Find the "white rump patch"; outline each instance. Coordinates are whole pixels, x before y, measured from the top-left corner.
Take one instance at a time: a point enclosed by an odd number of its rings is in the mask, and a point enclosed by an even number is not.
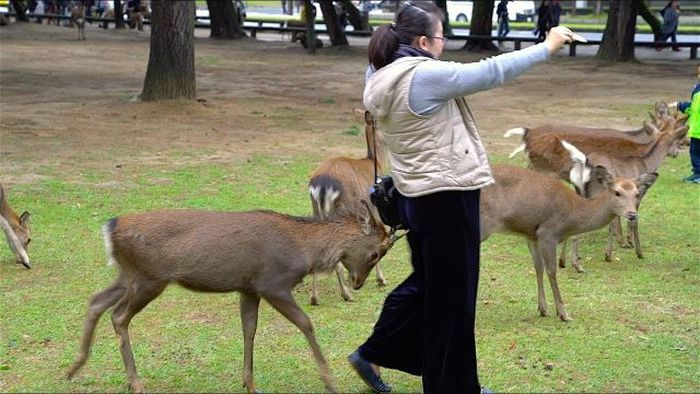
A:
[[[518,127],[509,130],[505,132],[504,137],[508,138],[515,135],[524,136],[527,130],[527,129],[522,127]]]
[[[517,147],[509,156],[509,159],[512,158],[519,153],[525,151],[526,149],[526,145],[527,144],[523,143]]]
[[[105,249],[108,259],[107,266],[113,266],[118,265],[118,263],[114,256],[113,251],[113,243],[111,237],[111,232],[109,226],[109,222],[102,226],[103,242],[104,240]]]
[[[327,216],[329,216],[332,211],[333,206],[334,202],[340,195],[340,191],[339,191],[332,189],[327,189],[324,204],[324,211]]]
[[[572,162],[572,167],[569,173],[569,180],[583,193],[585,184],[590,181],[592,169],[587,164],[587,159],[586,155],[573,145],[562,139],[561,143],[564,148],[568,151]]]

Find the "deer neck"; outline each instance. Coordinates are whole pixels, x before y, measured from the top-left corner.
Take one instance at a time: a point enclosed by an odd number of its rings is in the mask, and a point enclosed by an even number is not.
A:
[[[307,267],[308,273],[317,272],[328,272],[333,270],[340,261],[349,242],[347,229],[348,229],[347,223],[339,222],[317,222],[309,230],[297,235],[304,238],[306,243],[317,246],[307,249],[309,266]]]
[[[616,215],[613,209],[611,194],[608,190],[591,198],[586,198],[575,195],[574,202],[571,207],[572,217],[565,229],[564,233],[568,236],[579,234],[599,229],[610,223]]]
[[[660,135],[641,159],[644,162],[645,172],[648,172],[657,170],[666,156],[671,146],[674,142],[674,138],[673,133],[668,133]]]

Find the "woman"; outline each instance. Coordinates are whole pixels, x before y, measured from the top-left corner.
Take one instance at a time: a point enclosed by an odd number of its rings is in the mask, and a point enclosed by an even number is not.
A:
[[[663,16],[662,34],[659,40],[665,42],[670,37],[673,45],[677,42],[676,35],[679,20],[680,10],[680,4],[679,0],[671,0],[661,12]],[[672,45],[672,51],[682,51],[678,46]],[[661,51],[663,47],[657,47],[656,50]]]
[[[395,185],[400,192],[399,205],[403,224],[407,227],[413,271],[387,298],[372,335],[347,359],[374,392],[387,392],[392,389],[379,377],[378,366],[387,367],[422,376],[424,393],[475,393],[482,389],[478,381],[474,332],[479,265],[480,228],[479,221],[479,189],[494,182],[475,122],[463,96],[500,85],[549,57],[571,39],[573,32],[563,27],[552,28],[544,42],[525,49],[478,62],[466,64],[438,60],[445,46],[441,11],[431,2],[420,2],[415,4],[407,3],[397,12],[395,23],[377,28],[369,44],[369,67],[364,96],[364,104],[377,120],[382,131]]]

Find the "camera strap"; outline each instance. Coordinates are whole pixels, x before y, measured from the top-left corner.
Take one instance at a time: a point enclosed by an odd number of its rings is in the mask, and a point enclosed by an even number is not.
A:
[[[376,124],[373,115],[369,111],[365,111],[365,119],[367,131],[371,130],[372,136],[372,145],[374,169],[374,177],[376,183],[378,181],[377,166],[378,168],[377,161],[376,138]],[[370,142],[367,137],[367,141],[368,147]]]

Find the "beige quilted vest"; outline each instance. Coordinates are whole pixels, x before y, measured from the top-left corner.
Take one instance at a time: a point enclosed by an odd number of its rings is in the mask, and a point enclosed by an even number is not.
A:
[[[486,153],[481,142],[477,127],[464,98],[451,100],[441,109],[435,113],[425,116],[418,115],[409,108],[408,102],[410,86],[416,66],[424,61],[434,61],[425,57],[403,57],[375,72],[368,81],[364,93],[364,105],[375,117],[382,132],[393,179],[398,189],[404,196],[415,197],[448,190],[473,190],[481,188],[494,182]]]

